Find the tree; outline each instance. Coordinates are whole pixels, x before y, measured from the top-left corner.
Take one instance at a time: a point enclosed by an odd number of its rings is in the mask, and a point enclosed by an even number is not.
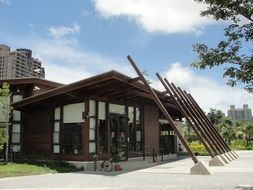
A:
[[[188,142],[191,142],[198,141],[198,138],[196,134],[193,130],[186,121],[185,123],[182,124],[182,129],[183,127],[184,134]]]
[[[252,123],[250,124],[246,127],[246,147],[250,145],[252,140],[253,140],[253,124]]]
[[[227,117],[221,125],[221,130],[222,136],[228,143],[230,146],[232,139],[236,138],[235,137],[235,132],[234,125],[232,120],[228,118]]]
[[[221,122],[225,116],[225,114],[220,110],[218,110],[210,108],[210,110],[207,114],[208,117],[212,123],[212,124],[216,125],[220,123],[221,123]]]
[[[7,83],[3,83],[2,87],[0,89],[0,112],[2,117],[0,118],[1,120],[4,124],[5,129],[6,133],[5,135],[6,143],[5,161],[8,162],[8,158],[9,142],[9,120],[12,108],[11,109],[10,102],[10,98],[11,94],[10,90],[9,86],[10,87]]]
[[[243,84],[245,89],[253,94],[253,51],[252,47],[253,37],[253,0],[194,0],[200,3],[207,5],[207,9],[201,12],[201,16],[211,16],[217,20],[222,20],[229,21],[231,24],[224,29],[224,34],[226,39],[219,42],[216,48],[210,48],[204,44],[193,44],[193,50],[198,53],[198,60],[191,65],[201,69],[216,67],[215,66],[225,65],[226,67],[223,76],[224,77],[228,78],[227,84],[234,87],[238,82]]]
[[[245,145],[247,148],[250,144],[251,146],[251,142],[253,139],[253,123],[251,122],[245,122],[243,126],[242,131],[244,134],[245,141]]]

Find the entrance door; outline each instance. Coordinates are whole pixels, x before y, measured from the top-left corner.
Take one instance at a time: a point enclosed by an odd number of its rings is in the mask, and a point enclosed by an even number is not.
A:
[[[121,160],[127,160],[128,156],[127,136],[127,119],[126,115],[115,114],[111,114],[110,121],[110,129],[111,147],[111,154],[115,152],[119,153]]]
[[[170,124],[160,124],[160,147],[162,150],[164,154],[176,153],[175,152],[174,135],[174,131],[172,129],[169,125]]]

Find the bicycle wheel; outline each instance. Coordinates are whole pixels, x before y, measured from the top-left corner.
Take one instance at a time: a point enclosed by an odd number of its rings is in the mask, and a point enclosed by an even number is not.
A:
[[[109,172],[111,172],[113,168],[112,162],[111,162],[107,160],[105,161],[104,161],[103,165],[104,171]]]

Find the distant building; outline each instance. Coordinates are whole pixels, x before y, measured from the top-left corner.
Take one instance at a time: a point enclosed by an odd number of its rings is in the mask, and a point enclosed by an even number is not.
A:
[[[244,104],[243,107],[244,108],[235,108],[235,105],[230,105],[230,109],[228,111],[228,117],[229,117],[234,120],[252,120],[252,112],[250,108],[249,109],[248,104]]]
[[[32,51],[29,49],[21,48],[23,49],[16,49],[15,51],[11,51],[10,49],[11,48],[6,45],[0,44],[0,79],[10,79],[21,78],[32,77],[45,78],[45,72],[40,61],[39,60],[32,57]]]

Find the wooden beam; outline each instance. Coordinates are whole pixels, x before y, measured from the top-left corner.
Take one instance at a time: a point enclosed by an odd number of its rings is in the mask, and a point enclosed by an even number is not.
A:
[[[141,80],[140,77],[136,77],[136,78],[129,79],[128,83],[129,82],[130,83],[137,82]]]
[[[67,95],[76,99],[80,99],[80,96],[76,96],[75,94],[71,93],[64,93]]]
[[[188,123],[192,128],[195,132],[199,139],[202,143],[210,155],[213,157],[218,154],[212,143],[211,143],[209,138],[207,137],[206,132],[199,124],[194,117],[192,117],[191,113],[188,106],[184,104],[186,103],[184,102],[182,102],[181,99],[180,95],[176,88],[173,87],[175,86],[170,85],[170,84],[165,77],[164,82],[159,75],[157,74],[160,78],[159,78],[162,83],[171,96],[177,104],[180,109],[180,110],[185,117]]]
[[[160,100],[157,95],[154,91],[150,86],[148,82],[140,71],[135,63],[129,55],[127,57],[133,67],[139,76],[146,87],[149,91],[152,96],[154,101],[157,105],[162,113],[163,113],[165,117],[169,122],[171,126],[174,130],[177,135],[184,146],[192,159],[194,163],[198,163],[198,159],[197,158],[192,151],[187,142],[182,135],[178,129],[176,125],[171,117],[167,111],[163,104]]]

